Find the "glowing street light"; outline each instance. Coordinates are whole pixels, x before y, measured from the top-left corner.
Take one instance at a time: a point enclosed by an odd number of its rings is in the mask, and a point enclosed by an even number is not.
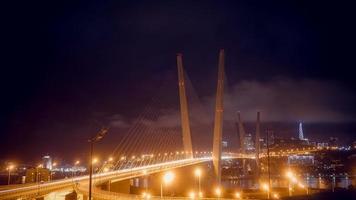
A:
[[[161,198],[163,198],[163,183],[167,185],[171,183],[174,179],[175,178],[175,174],[173,172],[169,171],[167,172],[163,175],[163,178],[161,182]]]
[[[78,159],[76,162],[75,160],[75,165],[79,165],[80,163],[80,161]]]
[[[108,160],[110,162],[114,161],[113,160],[113,157],[109,157]]]
[[[291,182],[292,182],[296,183],[297,181],[297,180],[294,174],[291,170],[289,170],[286,172],[286,176],[289,180],[288,181],[288,192],[289,196],[292,196],[292,187]]]
[[[167,184],[171,183],[173,180],[175,176],[173,172],[169,171],[170,172],[165,173],[163,177],[164,183]]]
[[[218,198],[219,199],[220,199],[222,192],[220,187],[218,187],[215,189],[215,193]]]
[[[93,199],[92,198],[92,183],[93,165],[93,157],[94,145],[95,143],[100,141],[104,138],[108,131],[108,129],[104,127],[93,137],[88,140],[88,141],[90,144],[90,150],[89,167],[89,200]]]
[[[274,199],[279,199],[279,195],[276,193],[274,193],[273,196]]]
[[[15,166],[11,164],[7,167],[8,173],[8,185],[10,185],[11,175],[11,169],[12,171],[15,167]]]
[[[92,160],[92,164],[96,164],[98,161],[98,159],[97,158],[93,158]]]
[[[267,199],[270,199],[269,194],[270,194],[269,191],[270,189],[267,183],[263,183],[262,185],[262,188],[265,192],[266,190],[267,195]]]
[[[148,200],[149,199],[151,198],[151,194],[146,192],[143,192],[142,195],[143,198]]]
[[[236,192],[235,195],[235,196],[237,199],[241,199],[241,193],[240,192]]]
[[[191,199],[195,199],[195,192],[191,192],[190,191],[189,196]]]
[[[197,176],[198,180],[198,192],[201,193],[201,180],[202,170],[200,168],[196,168],[194,172],[196,178]]]
[[[199,192],[199,198],[202,198],[203,197],[203,193],[201,192]]]
[[[290,178],[294,177],[294,175],[292,171],[288,170],[286,173],[286,177],[292,179]]]

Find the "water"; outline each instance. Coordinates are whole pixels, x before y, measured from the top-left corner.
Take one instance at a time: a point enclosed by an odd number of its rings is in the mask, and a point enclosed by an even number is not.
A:
[[[343,188],[347,189],[351,185],[355,185],[355,177],[352,177],[344,175],[335,177],[335,181],[332,177],[325,177],[317,176],[319,177],[309,176],[299,177],[299,179],[303,184],[309,188],[316,189],[332,189],[332,187],[337,188]],[[241,179],[237,179],[223,180],[222,184],[227,188],[231,188],[252,189],[259,189],[259,180],[252,178],[243,178]],[[271,186],[275,188],[285,188],[289,186],[289,182],[286,178],[282,177],[272,177],[271,180]]]

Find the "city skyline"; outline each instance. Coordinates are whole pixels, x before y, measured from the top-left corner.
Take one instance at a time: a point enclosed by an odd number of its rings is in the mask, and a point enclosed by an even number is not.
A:
[[[28,7],[23,7],[17,16],[10,15],[9,28],[5,33],[9,39],[3,43],[8,50],[4,62],[6,76],[2,85],[6,98],[1,100],[1,132],[4,137],[0,143],[2,150],[1,159],[32,159],[36,156],[48,153],[66,158],[71,156],[71,149],[82,156],[86,153],[86,140],[104,125],[112,125],[113,129],[108,141],[98,148],[103,152],[108,152],[124,135],[129,127],[152,97],[159,84],[167,82],[169,95],[176,96],[175,53],[182,53],[187,74],[201,102],[207,113],[203,121],[208,124],[212,121],[215,90],[217,53],[220,48],[226,49],[227,92],[226,111],[229,121],[233,122],[234,113],[240,110],[245,121],[254,121],[255,111],[262,110],[261,125],[273,121],[292,125],[288,129],[274,127],[276,133],[287,138],[297,133],[297,121],[304,120],[307,137],[315,138],[331,136],[353,140],[355,131],[354,82],[350,67],[354,61],[347,55],[351,50],[348,42],[353,42],[352,31],[346,27],[351,20],[347,6],[324,4],[325,9],[319,9],[319,3],[293,2],[283,2],[262,3],[261,8],[245,2],[225,3],[208,2],[202,5],[195,3],[143,3],[143,7],[129,2],[90,2],[85,8],[80,4],[70,4],[63,2],[56,6],[44,3],[29,3]],[[171,125],[178,113],[168,113],[164,126]],[[230,128],[226,134],[236,137],[234,128]],[[168,102],[176,107],[178,112],[178,100]],[[328,15],[330,10],[336,11],[337,15]],[[46,15],[46,19],[41,19],[41,14]],[[308,130],[308,126],[314,126],[312,130]]]
[[[355,63],[352,53],[356,34],[351,25],[355,19],[351,4],[319,1],[212,1],[125,1],[103,0],[70,2],[61,1],[6,3],[5,15],[3,73],[0,86],[3,96],[0,101],[0,199],[73,200],[121,199],[134,200],[199,200],[204,199],[231,200],[256,199],[260,200],[327,199],[350,199],[356,195],[356,83],[352,67]]]

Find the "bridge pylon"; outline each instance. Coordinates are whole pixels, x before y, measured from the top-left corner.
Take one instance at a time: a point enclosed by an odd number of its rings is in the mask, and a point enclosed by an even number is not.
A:
[[[178,78],[179,93],[180,99],[181,121],[183,139],[183,143],[184,151],[186,152],[187,158],[193,158],[193,153],[191,136],[191,132],[189,118],[188,106],[186,93],[185,86],[184,69],[183,67],[182,54],[177,54],[177,58]]]
[[[213,142],[213,165],[217,183],[220,188],[221,182],[221,165],[222,143],[223,121],[223,105],[224,83],[224,68],[225,62],[224,55],[224,51],[222,48],[219,53],[218,79],[217,85],[217,89],[215,107],[214,131]]]

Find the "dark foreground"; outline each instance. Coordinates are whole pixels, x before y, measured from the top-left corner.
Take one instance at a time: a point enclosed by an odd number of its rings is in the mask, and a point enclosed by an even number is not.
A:
[[[323,192],[307,196],[301,196],[287,197],[281,198],[284,200],[356,200],[356,190],[354,189],[351,189],[347,190],[341,190],[333,192]]]

